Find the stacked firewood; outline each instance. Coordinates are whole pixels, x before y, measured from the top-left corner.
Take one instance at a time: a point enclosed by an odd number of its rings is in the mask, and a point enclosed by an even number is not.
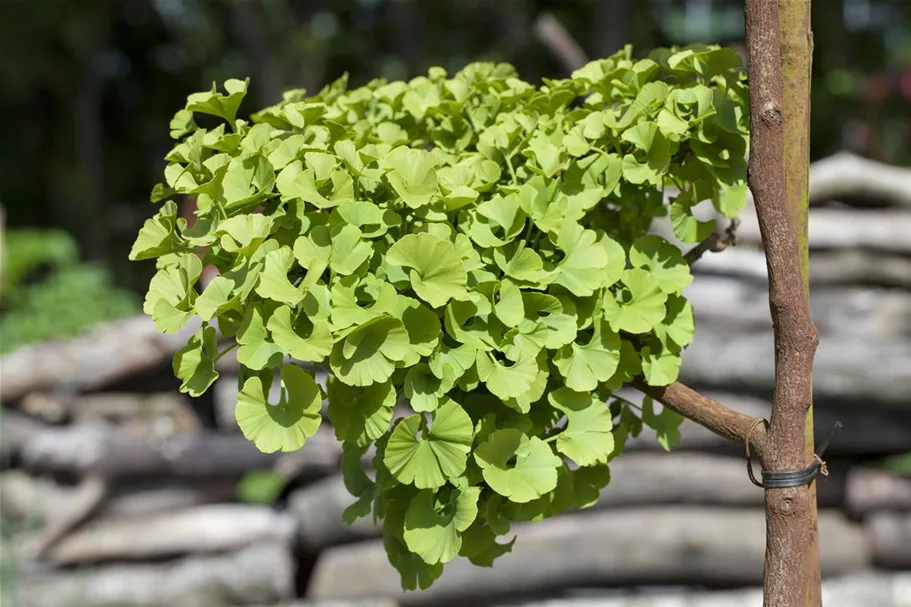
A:
[[[616,607],[760,605],[765,531],[762,491],[748,481],[743,449],[691,423],[682,424],[680,446],[669,454],[647,435],[631,442],[627,453],[611,463],[611,479],[596,507],[538,523],[514,525],[515,549],[487,570],[456,560],[428,591],[403,593],[371,519],[361,519],[351,528],[341,523],[341,512],[351,501],[339,474],[340,450],[328,421],[298,454],[262,454],[239,434],[233,419],[238,367],[229,355],[218,362],[221,375],[210,394],[195,401],[177,392],[169,360],[194,327],[172,336],[158,334],[149,318],[137,318],[106,325],[75,339],[27,346],[0,359],[0,511],[2,523],[3,600],[22,607],[127,607],[497,605]],[[818,482],[821,558],[827,607],[911,606],[911,478],[881,466],[881,459],[911,451],[911,172],[840,154],[813,165],[810,224],[812,313],[822,336],[814,373],[817,442],[840,420],[844,428],[826,452],[828,474]],[[697,313],[696,341],[685,353],[681,380],[750,416],[768,417],[774,355],[761,244],[751,209],[746,209],[737,228],[738,246],[703,256],[694,267],[696,278],[686,292]],[[237,485],[255,470],[274,470],[285,488],[272,504],[241,501]]]

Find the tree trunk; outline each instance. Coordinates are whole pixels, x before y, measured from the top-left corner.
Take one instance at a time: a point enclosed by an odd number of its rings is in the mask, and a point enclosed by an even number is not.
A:
[[[809,35],[808,0],[789,0],[779,3],[772,0],[745,0],[745,19],[750,81],[751,133],[748,181],[752,191],[769,271],[769,302],[774,327],[775,355],[775,384],[768,436],[761,460],[765,472],[799,471],[806,465],[808,450],[812,450],[812,398],[811,371],[819,334],[810,319],[808,297],[808,255],[806,229],[808,167],[807,126],[808,111],[809,41],[800,44],[796,37]],[[764,602],[767,607],[803,607],[820,605],[820,591],[815,490],[811,485],[766,489],[767,538],[764,577]],[[788,55],[783,62],[782,47]]]
[[[784,121],[784,150],[786,202],[799,249],[804,305],[809,310],[809,245],[808,222],[809,198],[809,157],[812,39],[810,16],[810,0],[780,0],[779,5]],[[802,523],[808,543],[803,547],[807,561],[803,582],[802,601],[794,603],[814,607],[821,606],[821,582],[817,510],[817,492],[815,480],[806,489],[808,504],[807,520]],[[804,439],[805,465],[814,461],[814,418],[812,400],[812,352],[806,371],[809,390],[807,397],[809,406],[804,417]],[[790,594],[798,599],[798,588],[793,588]]]

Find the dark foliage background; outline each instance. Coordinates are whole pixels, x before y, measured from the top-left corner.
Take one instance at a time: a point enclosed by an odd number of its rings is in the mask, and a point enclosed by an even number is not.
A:
[[[565,72],[556,56],[534,35],[534,19],[549,11],[565,26],[590,58],[605,56],[629,41],[638,53],[654,46],[702,41],[738,44],[743,34],[741,1],[737,0],[101,0],[5,0],[0,3],[0,77],[4,110],[0,115],[0,195],[8,229],[27,226],[60,228],[75,237],[82,258],[110,266],[117,283],[141,293],[152,268],[126,262],[126,254],[138,227],[153,211],[147,195],[163,169],[162,157],[170,146],[167,123],[189,94],[231,77],[252,77],[252,93],[241,112],[276,101],[284,89],[298,87],[314,90],[346,71],[355,85],[380,75],[391,79],[412,77],[437,64],[454,71],[473,59],[513,62],[528,81]],[[896,164],[911,163],[907,142],[911,136],[911,7],[909,0],[829,0],[814,7],[815,47],[812,152],[813,159],[844,149]]]

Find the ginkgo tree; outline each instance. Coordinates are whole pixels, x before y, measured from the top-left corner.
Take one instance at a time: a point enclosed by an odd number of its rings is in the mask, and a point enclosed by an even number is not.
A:
[[[510,525],[590,506],[609,482],[609,462],[647,425],[667,449],[675,444],[681,416],[670,406],[657,411],[649,397],[640,406],[613,395],[627,383],[650,389],[675,385],[683,351],[694,337],[694,311],[682,293],[693,277],[680,249],[647,231],[656,217],[670,215],[676,237],[686,243],[702,242],[716,226],[693,215],[693,206],[708,199],[722,216],[735,217],[746,202],[747,86],[735,52],[710,45],[655,50],[636,60],[629,48],[577,70],[569,78],[528,85],[509,64],[473,63],[450,77],[441,67],[408,82],[376,80],[354,89],[342,78],[311,97],[299,89],[245,119],[237,116],[248,82],[235,80],[191,96],[169,125],[176,142],[152,201],[165,203],[142,228],[129,257],[157,262],[144,307],[161,332],[175,333],[197,316],[202,325],[173,359],[183,392],[199,397],[219,378],[214,363],[233,347],[241,368],[236,418],[244,435],[264,452],[299,450],[327,416],[343,449],[342,473],[355,501],[343,516],[382,518],[384,545],[406,588],[428,587],[458,555],[484,567],[511,549]],[[178,215],[174,197],[196,196],[198,212],[192,225]],[[203,290],[197,287],[204,264],[220,272]],[[394,415],[397,404],[411,409],[405,417]],[[663,194],[669,186],[680,192],[668,201]]]

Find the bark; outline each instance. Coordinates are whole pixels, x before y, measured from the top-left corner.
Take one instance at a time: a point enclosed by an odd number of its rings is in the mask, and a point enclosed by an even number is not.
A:
[[[689,419],[720,436],[742,444],[750,440],[750,453],[761,457],[765,450],[766,436],[765,424],[757,424],[757,419],[735,411],[679,382],[663,387],[648,386],[642,378],[636,378],[630,385]]]
[[[568,587],[667,584],[706,585],[746,585],[760,583],[764,546],[764,516],[762,510],[676,506],[619,508],[561,516],[534,523],[513,525],[513,530],[499,541],[517,537],[512,552],[497,559],[493,568],[480,568],[461,558],[446,564],[443,575],[427,591],[402,593],[396,572],[388,562],[381,539],[328,549],[321,554],[308,587],[308,597],[315,600],[372,597],[395,597],[404,605],[470,605],[521,593],[527,596]],[[864,570],[872,559],[861,528],[848,523],[840,514],[824,513],[821,523],[825,531],[826,549],[823,563],[827,576]]]
[[[805,117],[794,103],[784,106],[783,87],[787,89],[789,101],[806,93],[795,81],[794,67],[789,66],[787,84],[782,79],[782,32],[779,28],[779,4],[770,0],[747,0],[745,14],[750,83],[751,131],[748,183],[752,191],[769,270],[769,301],[775,332],[775,385],[768,440],[761,460],[765,471],[799,470],[805,466],[807,459],[807,420],[812,404],[811,374],[818,335],[810,317],[803,263],[806,256],[805,240],[800,242],[799,235],[805,232],[805,205],[799,201],[806,198],[805,189],[801,190],[801,179],[792,171],[786,172],[785,165],[808,168],[802,135],[786,153],[785,139],[803,119],[802,128],[806,129]],[[819,573],[815,564],[817,549],[815,494],[810,486],[766,490],[767,540],[764,576],[764,602],[769,607],[799,607],[819,605]],[[793,27],[809,29],[808,22],[788,25],[787,33]],[[796,113],[787,117],[790,122],[786,126],[785,111]]]

